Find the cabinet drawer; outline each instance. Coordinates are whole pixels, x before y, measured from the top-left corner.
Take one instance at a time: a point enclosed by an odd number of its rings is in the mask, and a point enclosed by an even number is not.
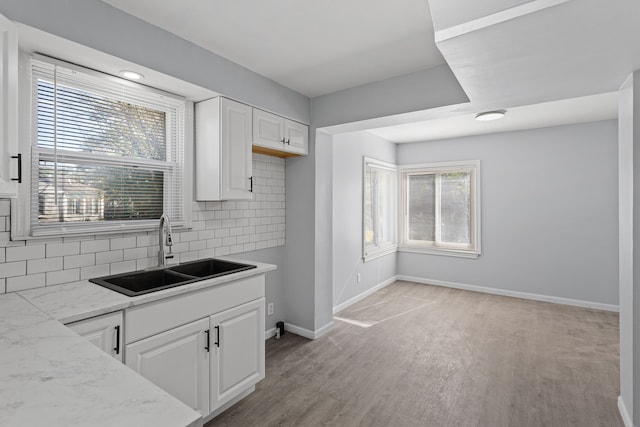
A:
[[[127,344],[168,330],[193,321],[207,317],[212,314],[261,298],[265,296],[264,274],[248,278],[221,284],[213,287],[134,307],[125,311],[126,320],[125,325],[126,331],[124,335]]]

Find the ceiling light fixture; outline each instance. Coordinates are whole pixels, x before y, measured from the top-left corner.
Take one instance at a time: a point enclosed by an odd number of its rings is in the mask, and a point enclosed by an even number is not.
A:
[[[479,121],[491,121],[498,120],[504,117],[507,111],[503,110],[496,110],[494,111],[490,111],[479,113],[475,116],[475,119]]]
[[[131,80],[139,80],[145,77],[141,74],[134,71],[126,70],[120,71],[120,73],[123,77],[124,77]]]

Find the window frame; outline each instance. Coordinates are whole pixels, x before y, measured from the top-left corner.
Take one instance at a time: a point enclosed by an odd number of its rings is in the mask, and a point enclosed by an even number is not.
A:
[[[398,250],[404,252],[421,253],[469,258],[478,258],[481,253],[481,172],[479,159],[462,161],[430,163],[406,165],[399,166],[400,182],[400,200],[398,217],[400,217],[400,236]],[[467,245],[459,244],[445,244],[441,243],[412,240],[408,239],[408,176],[414,175],[452,172],[457,171],[468,171],[471,175],[470,184],[471,188],[470,193],[470,237],[471,243]],[[436,190],[435,202],[437,212],[440,201]],[[436,218],[436,229],[439,229],[438,221]]]
[[[398,245],[398,222],[397,218],[398,188],[398,169],[396,165],[364,156],[363,161],[362,184],[362,256],[364,263],[397,251]],[[370,168],[392,172],[391,176],[393,180],[390,186],[391,193],[389,197],[391,203],[390,210],[392,216],[390,219],[391,223],[387,225],[392,234],[390,240],[383,242],[377,242],[373,245],[367,244],[366,239],[366,223],[365,218],[367,214],[366,210],[367,200],[366,182],[367,172]],[[377,209],[374,207],[379,205],[377,201],[372,201],[373,223],[377,225],[376,217]],[[376,230],[375,236],[379,236],[379,230]]]
[[[103,72],[94,70],[42,55],[21,53],[19,82],[20,98],[19,112],[20,124],[20,146],[26,171],[23,174],[23,181],[19,188],[18,196],[12,203],[11,239],[16,240],[25,240],[73,235],[77,236],[151,231],[157,227],[158,220],[131,220],[70,223],[55,223],[50,226],[37,224],[33,216],[33,204],[38,202],[38,194],[33,191],[34,184],[33,179],[38,177],[33,170],[33,156],[48,149],[39,148],[35,143],[37,137],[36,120],[36,113],[33,103],[33,80],[32,61],[44,62],[122,85],[143,90],[149,97],[162,98],[175,105],[180,105],[181,111],[176,123],[184,130],[183,140],[184,150],[181,154],[183,161],[178,169],[182,168],[182,174],[179,198],[174,200],[174,204],[180,208],[183,219],[172,224],[177,229],[190,227],[192,219],[192,202],[193,178],[190,166],[193,162],[194,127],[193,103],[180,96],[117,77]],[[172,162],[143,159],[136,161],[114,160],[102,155],[87,153],[76,155],[61,156],[73,162],[76,157],[102,166],[123,165],[129,163],[144,164],[151,169],[172,170]],[[166,189],[162,200],[166,211],[168,194]]]

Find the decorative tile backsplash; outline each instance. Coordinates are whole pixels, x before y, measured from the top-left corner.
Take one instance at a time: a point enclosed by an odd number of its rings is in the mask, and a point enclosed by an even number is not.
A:
[[[10,242],[10,201],[2,199],[0,203],[0,293],[10,292],[143,269],[157,265],[158,231],[109,235],[93,235]],[[254,198],[250,201],[193,202],[192,229],[180,232],[174,229],[171,252],[176,256],[167,263],[179,263],[203,258],[227,255],[285,245],[285,159],[253,153]]]

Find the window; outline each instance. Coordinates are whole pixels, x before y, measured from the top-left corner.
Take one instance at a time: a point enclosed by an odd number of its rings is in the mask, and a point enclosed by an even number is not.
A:
[[[22,234],[34,236],[93,232],[138,230],[155,226],[162,213],[167,213],[176,225],[188,225],[191,203],[190,172],[185,169],[190,134],[187,129],[191,105],[183,99],[125,80],[55,60],[33,58],[31,62],[29,87],[31,108],[30,177],[28,201],[20,204],[29,230],[21,230]]]
[[[402,233],[401,250],[414,252],[437,253],[470,257],[476,257],[480,254],[479,199],[479,161],[466,161],[464,162],[404,166],[401,171],[402,179]]]
[[[397,247],[396,231],[397,223],[396,219],[397,193],[397,171],[396,166],[364,157],[363,184],[363,259],[366,261],[395,251]]]

